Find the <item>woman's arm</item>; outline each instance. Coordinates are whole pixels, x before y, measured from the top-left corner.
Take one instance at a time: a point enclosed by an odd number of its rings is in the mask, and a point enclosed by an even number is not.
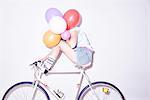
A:
[[[77,44],[78,35],[78,31],[72,31],[71,34],[71,38],[70,39],[66,41],[69,45],[71,48],[74,48]]]

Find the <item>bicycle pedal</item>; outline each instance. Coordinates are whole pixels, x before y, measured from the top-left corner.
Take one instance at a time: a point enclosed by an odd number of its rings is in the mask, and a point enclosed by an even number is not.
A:
[[[64,93],[58,89],[56,92],[54,89],[54,92],[60,99],[64,98]]]

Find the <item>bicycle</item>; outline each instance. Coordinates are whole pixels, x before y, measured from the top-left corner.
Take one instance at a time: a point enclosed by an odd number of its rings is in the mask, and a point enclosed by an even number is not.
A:
[[[64,100],[64,93],[59,90],[56,91],[42,81],[42,76],[45,75],[41,72],[40,68],[39,64],[38,66],[39,61],[37,61],[29,65],[33,66],[34,72],[34,80],[33,82],[29,81],[21,82],[15,84],[8,89],[5,93],[2,99],[3,100],[51,100],[51,97],[48,95],[51,94],[57,99],[55,100]],[[114,85],[110,83],[106,82],[99,81],[95,82],[91,82],[88,75],[87,74],[85,68],[82,67],[84,66],[77,66],[77,68],[81,71],[75,72],[55,72],[49,71],[47,75],[56,74],[77,74],[81,76],[79,86],[77,91],[76,96],[74,100],[125,100],[125,98],[121,91]],[[85,86],[81,91],[82,80],[85,78],[87,82],[87,86]]]

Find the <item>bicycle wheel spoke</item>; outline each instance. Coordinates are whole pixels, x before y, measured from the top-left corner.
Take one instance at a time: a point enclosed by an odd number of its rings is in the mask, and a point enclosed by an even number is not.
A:
[[[27,100],[27,95],[29,94],[26,94],[25,89],[21,88],[22,94],[23,94],[23,98],[25,98],[25,100]]]
[[[21,82],[23,83],[19,83],[15,85],[7,91],[3,98],[3,100],[32,100],[34,85],[30,82]],[[38,86],[36,89],[34,100],[50,100],[48,96],[48,95],[45,90]]]
[[[104,82],[95,82],[97,83],[93,83],[92,86],[92,91],[89,86],[85,87],[81,93],[80,92],[79,99],[77,100],[125,100],[123,96],[119,90],[114,85]]]

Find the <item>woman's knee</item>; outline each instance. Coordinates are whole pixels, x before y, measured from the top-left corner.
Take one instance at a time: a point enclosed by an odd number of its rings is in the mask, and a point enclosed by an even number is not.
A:
[[[58,45],[61,51],[65,51],[63,50],[69,47],[67,43],[65,41],[61,40]]]
[[[66,42],[62,40],[61,40],[58,45],[59,47],[65,44],[66,44]]]
[[[60,47],[58,45],[54,47],[53,46],[52,50],[56,51],[60,50]]]

